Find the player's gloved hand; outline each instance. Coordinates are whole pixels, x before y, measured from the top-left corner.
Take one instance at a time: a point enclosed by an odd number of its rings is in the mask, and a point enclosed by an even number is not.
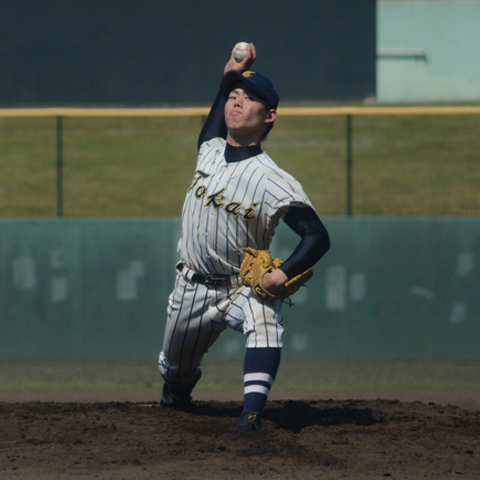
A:
[[[282,272],[275,271],[282,265],[283,261],[280,258],[272,259],[270,252],[265,250],[258,250],[248,247],[244,251],[244,255],[240,269],[240,275],[243,281],[244,285],[250,287],[259,298],[270,300],[284,300],[292,295],[313,276],[313,272],[309,270],[285,282],[282,287],[281,280],[288,277]]]
[[[232,53],[224,69],[224,74],[232,70],[239,71],[237,72],[242,73],[250,69],[257,57],[256,49],[253,43],[250,43],[247,48],[247,55],[242,61],[238,62],[235,58]]]
[[[262,280],[262,285],[265,290],[271,294],[276,296],[281,295],[285,293],[286,288],[285,284],[288,282],[288,278],[284,272],[278,268],[276,268],[272,271],[264,274]]]

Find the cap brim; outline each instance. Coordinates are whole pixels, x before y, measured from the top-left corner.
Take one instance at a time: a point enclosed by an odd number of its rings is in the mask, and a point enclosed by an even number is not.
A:
[[[241,74],[234,70],[233,70],[226,73],[223,78],[220,86],[220,90],[226,98],[234,88],[239,84],[243,84],[263,99],[268,102],[264,95],[262,91],[258,90],[257,86],[252,82],[251,82]]]

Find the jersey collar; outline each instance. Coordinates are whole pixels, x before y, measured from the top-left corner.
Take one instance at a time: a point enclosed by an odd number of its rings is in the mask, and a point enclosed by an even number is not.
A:
[[[260,146],[261,145],[247,146],[242,146],[236,147],[231,145],[227,142],[225,152],[225,159],[227,163],[236,162],[244,160],[258,155],[264,152]]]

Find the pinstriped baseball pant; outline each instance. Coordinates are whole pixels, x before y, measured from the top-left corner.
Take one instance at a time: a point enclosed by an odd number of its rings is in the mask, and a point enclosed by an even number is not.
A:
[[[239,332],[243,332],[246,337],[246,348],[282,348],[283,327],[282,302],[264,301],[255,296],[251,289],[243,286],[225,287],[209,287],[189,280],[189,269],[185,269],[177,275],[174,291],[170,295],[167,310],[167,320],[165,328],[163,346],[159,356],[159,368],[164,380],[172,382],[181,382],[191,379],[193,374],[202,361],[204,355],[227,327]]]

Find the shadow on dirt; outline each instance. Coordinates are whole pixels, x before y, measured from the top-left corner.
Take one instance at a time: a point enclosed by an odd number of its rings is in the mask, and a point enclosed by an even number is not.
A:
[[[315,426],[327,426],[347,424],[351,424],[365,426],[369,426],[380,422],[373,415],[373,410],[370,408],[347,407],[329,406],[323,403],[298,401],[287,401],[282,403],[282,408],[277,408],[267,412],[266,417],[277,424],[282,429],[297,433],[308,427]]]
[[[349,424],[369,426],[382,421],[374,417],[372,408],[362,408],[350,406],[332,406],[327,403],[288,400],[273,402],[266,408],[264,416],[265,420],[272,421],[280,428],[297,434],[307,427],[316,426],[327,426]],[[188,411],[196,415],[212,417],[229,417],[238,418],[242,410],[242,405],[234,402],[228,402],[216,405],[214,402],[195,404],[188,408]]]

